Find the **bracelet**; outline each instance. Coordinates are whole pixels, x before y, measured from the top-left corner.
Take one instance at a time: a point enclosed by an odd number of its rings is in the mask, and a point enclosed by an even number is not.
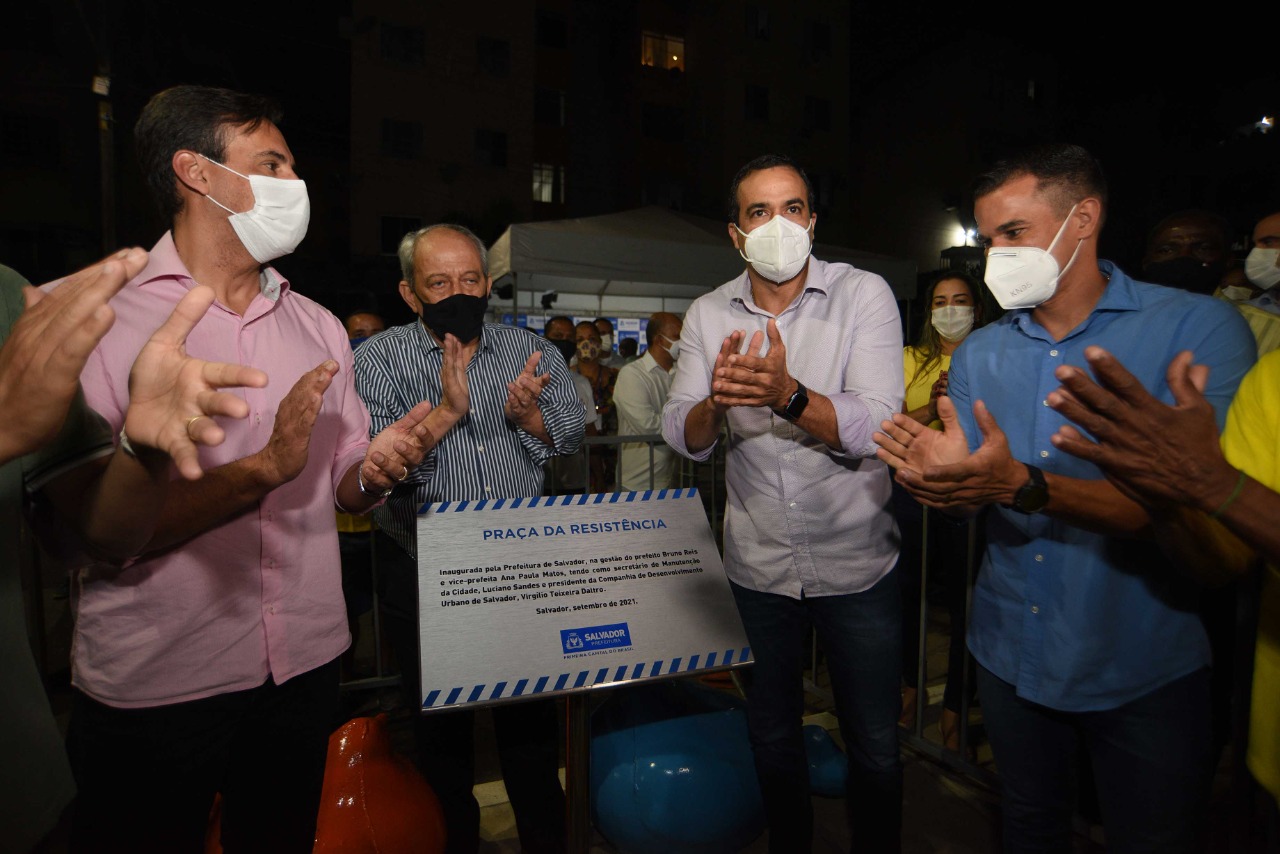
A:
[[[128,438],[122,426],[119,436],[119,448],[127,455],[132,458],[137,459],[138,455]]]
[[[389,496],[392,492],[394,487],[388,489],[383,492],[379,493],[372,492],[366,488],[363,482],[362,471],[362,463],[357,468],[357,478],[359,490],[367,497],[381,500]]]
[[[1236,485],[1231,493],[1216,510],[1209,514],[1211,519],[1218,519],[1223,512],[1237,499],[1242,492],[1247,476],[1241,469]]]

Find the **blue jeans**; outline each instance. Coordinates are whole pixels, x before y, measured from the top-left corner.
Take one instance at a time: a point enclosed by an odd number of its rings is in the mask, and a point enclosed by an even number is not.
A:
[[[1201,851],[1213,759],[1210,722],[1210,670],[1202,669],[1163,686],[1120,707],[1104,711],[1071,713],[1057,711],[1016,697],[1015,687],[978,665],[978,685],[984,718],[1003,787],[1004,852],[1070,852],[1078,773],[1077,762],[1082,747],[1091,760],[1109,851],[1174,853]]]
[[[855,851],[891,852],[900,850],[902,778],[896,723],[900,710],[900,592],[893,572],[865,592],[836,596],[796,599],[731,585],[755,661],[747,688],[748,728],[770,832],[770,852],[808,852],[812,841],[812,821],[807,762],[802,737],[804,659],[810,628],[814,628],[825,653],[840,726],[848,757],[849,780],[846,800]]]

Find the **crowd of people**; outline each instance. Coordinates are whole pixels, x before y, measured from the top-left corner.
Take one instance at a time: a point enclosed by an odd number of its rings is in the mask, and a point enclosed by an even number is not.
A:
[[[880,276],[812,256],[817,217],[811,181],[792,159],[765,154],[740,168],[726,194],[727,241],[745,261],[742,273],[694,302],[684,316],[653,314],[643,357],[614,353],[612,323],[550,317],[544,334],[485,321],[491,287],[485,243],[463,226],[438,223],[407,234],[399,246],[399,295],[416,319],[389,329],[369,311],[340,320],[301,294],[270,265],[304,239],[310,205],[272,101],[227,90],[181,85],[155,95],[134,128],[142,172],[170,226],[149,253],[133,248],[40,290],[0,267],[0,400],[8,401],[0,445],[10,555],[24,508],[80,556],[74,572],[73,700],[65,751],[25,639],[17,571],[4,571],[4,738],[0,834],[20,851],[37,846],[70,801],[72,851],[202,851],[212,802],[221,797],[221,844],[226,851],[310,852],[349,623],[372,602],[364,571],[350,561],[376,539],[380,620],[397,658],[406,705],[419,707],[419,635],[417,511],[429,502],[540,496],[550,469],[565,492],[671,486],[678,456],[703,461],[725,444],[724,568],[755,660],[746,681],[747,727],[773,852],[809,851],[813,836],[801,682],[809,633],[818,633],[848,759],[847,813],[858,850],[899,851],[904,798],[898,727],[916,713],[920,576],[940,577],[953,628],[941,727],[945,746],[958,750],[964,684],[975,684],[1002,785],[1003,849],[1013,852],[1069,851],[1080,775],[1092,773],[1108,845],[1115,851],[1193,852],[1202,848],[1223,682],[1222,612],[1211,593],[1255,571],[1263,577],[1247,751],[1250,771],[1272,799],[1280,796],[1280,726],[1272,709],[1280,682],[1280,354],[1280,213],[1259,220],[1244,265],[1231,264],[1231,227],[1207,211],[1180,211],[1153,228],[1140,281],[1097,254],[1109,196],[1099,164],[1081,147],[1055,144],[1007,157],[977,178],[974,215],[987,251],[984,284],[1004,313],[988,319],[982,285],[960,270],[937,274],[924,290],[925,323],[907,348],[895,296]],[[555,702],[543,698],[494,708],[499,758],[524,851],[566,850]],[[450,853],[479,848],[472,711],[415,716],[415,762],[442,802]],[[662,436],[664,444],[635,443],[580,456],[585,435]],[[971,590],[960,534],[972,518],[980,531],[979,568]],[[929,567],[917,546],[928,528]]]

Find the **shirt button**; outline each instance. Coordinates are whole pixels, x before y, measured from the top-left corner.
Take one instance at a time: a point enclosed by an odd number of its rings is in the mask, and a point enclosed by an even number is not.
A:
[[[1050,351],[1050,355],[1055,357],[1059,355],[1059,351],[1057,349],[1053,349],[1051,350]]]
[[[1042,401],[1042,405],[1047,406],[1049,406],[1049,402],[1048,402],[1047,398],[1043,400]]]
[[[1039,454],[1041,458],[1046,458],[1049,456],[1049,452],[1047,450],[1043,450],[1039,452]]]
[[[490,487],[485,487],[485,492],[487,493],[491,493],[491,491],[492,491]]]
[[[482,446],[477,446],[477,450],[480,454],[484,452],[484,447]]]
[[[1034,559],[1038,562],[1042,562],[1044,558],[1045,557],[1041,554],[1036,554]]]
[[[1038,606],[1037,606],[1032,605],[1030,610],[1032,614],[1038,614],[1039,610]]]
[[[796,507],[796,502],[791,502],[788,506],[792,508]]]

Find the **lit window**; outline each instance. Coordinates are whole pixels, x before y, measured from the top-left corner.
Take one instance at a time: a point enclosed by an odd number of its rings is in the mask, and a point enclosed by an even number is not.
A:
[[[550,203],[563,203],[565,198],[565,168],[553,164],[535,163],[533,167],[532,182],[532,201]]]
[[[685,71],[684,40],[680,37],[645,31],[642,35],[642,65],[663,69]]]

